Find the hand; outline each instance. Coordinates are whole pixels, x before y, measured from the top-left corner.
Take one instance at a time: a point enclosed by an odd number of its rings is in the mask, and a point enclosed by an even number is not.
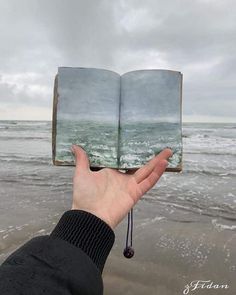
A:
[[[92,213],[104,221],[113,229],[127,214],[130,210],[145,193],[155,185],[165,170],[168,164],[167,159],[172,156],[172,152],[169,148],[165,149],[142,167],[137,170],[124,173],[112,168],[104,168],[98,171],[91,171],[87,154],[80,146],[72,145],[72,151],[75,156],[76,165],[73,182],[73,200],[72,209],[83,210]]]

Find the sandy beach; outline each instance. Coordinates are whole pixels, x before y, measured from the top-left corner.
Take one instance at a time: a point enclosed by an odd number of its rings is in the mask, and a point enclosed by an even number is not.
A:
[[[104,272],[105,294],[137,294],[135,295],[148,294],[152,295],[157,294],[173,295],[182,294],[186,284],[196,280],[212,281],[217,284],[226,284],[230,287],[227,289],[201,289],[199,294],[235,294],[236,289],[235,276],[235,265],[236,257],[235,246],[236,236],[229,231],[218,229],[212,223],[209,217],[202,218],[201,222],[187,222],[177,223],[173,221],[159,220],[154,218],[152,221],[145,223],[145,218],[139,219],[138,212],[135,212],[136,218],[136,224],[134,240],[135,258],[128,260],[123,257],[121,251],[124,241],[125,223],[120,227],[117,234],[117,242],[109,258]]]

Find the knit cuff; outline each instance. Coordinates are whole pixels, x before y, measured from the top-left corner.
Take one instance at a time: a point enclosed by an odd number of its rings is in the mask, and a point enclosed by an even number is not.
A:
[[[114,243],[115,237],[113,230],[102,220],[96,216],[88,212],[81,210],[71,210],[64,213],[55,228],[52,232],[50,236],[59,238],[68,242],[83,250],[93,261],[100,270],[102,272],[104,265],[112,247]]]

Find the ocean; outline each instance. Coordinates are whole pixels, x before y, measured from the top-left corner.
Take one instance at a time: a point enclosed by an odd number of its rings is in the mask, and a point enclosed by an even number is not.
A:
[[[195,280],[210,280],[217,284],[227,284],[229,288],[225,290],[201,290],[201,294],[236,294],[236,284],[235,280],[236,270],[236,124],[184,123],[183,128],[183,173],[165,173],[153,189],[146,194],[134,208],[134,233],[133,242],[135,250],[135,256],[130,260],[125,259],[122,254],[125,241],[127,223],[125,219],[115,230],[116,240],[103,273],[105,290],[105,295],[128,294],[151,294],[173,295],[182,294],[185,286]],[[0,242],[0,260],[2,261],[13,251],[32,237],[50,233],[64,211],[71,208],[73,167],[60,167],[52,165],[51,138],[51,122],[45,121],[0,121]]]

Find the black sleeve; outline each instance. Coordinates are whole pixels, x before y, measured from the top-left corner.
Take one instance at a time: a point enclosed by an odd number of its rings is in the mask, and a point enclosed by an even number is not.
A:
[[[101,275],[105,262],[113,245],[115,236],[113,230],[103,221],[94,215],[90,213],[80,210],[71,210],[64,213],[57,225],[50,236],[42,236],[34,238],[25,244],[9,256],[0,267],[0,295],[70,295],[99,295],[103,294],[103,283]]]

